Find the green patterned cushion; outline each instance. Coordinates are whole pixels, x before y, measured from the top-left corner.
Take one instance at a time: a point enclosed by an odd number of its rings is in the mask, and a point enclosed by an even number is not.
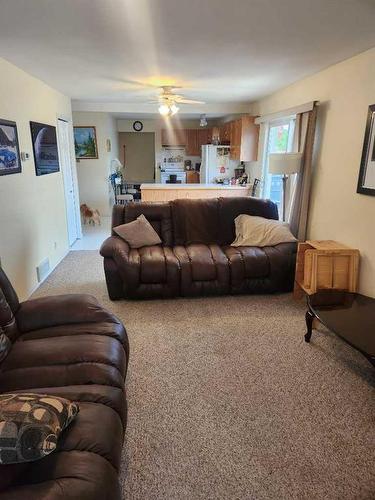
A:
[[[20,463],[37,460],[49,454],[55,450],[59,436],[75,417],[79,410],[78,405],[60,397],[29,393],[21,393],[17,394],[0,394],[0,464]]]

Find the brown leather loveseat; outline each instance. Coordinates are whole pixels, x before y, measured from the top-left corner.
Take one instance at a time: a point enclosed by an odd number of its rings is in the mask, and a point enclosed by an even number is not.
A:
[[[6,276],[0,267],[0,332],[5,332],[12,342],[12,349],[0,366],[0,392],[29,392],[56,395],[78,402],[80,410],[77,416],[60,437],[57,450],[39,461],[12,465],[0,465],[0,500],[119,500],[121,496],[117,474],[126,423],[126,403],[124,386],[129,350],[127,335],[123,325],[114,315],[102,308],[94,297],[87,295],[65,295],[40,298],[20,303],[14,290]]]
[[[277,207],[272,201],[253,198],[217,198],[213,199],[189,200],[181,199],[163,203],[133,203],[113,206],[112,228],[135,220],[141,213],[145,216],[162,239],[162,245],[144,247],[137,249],[131,249],[126,242],[114,233],[103,244],[100,251],[104,259],[104,268],[109,296],[113,300],[124,298],[146,298],[251,293],[267,293],[291,291],[293,284],[296,253],[296,243],[284,243],[271,247],[232,247],[231,243],[235,240],[235,218],[242,213],[272,219],[278,219]]]

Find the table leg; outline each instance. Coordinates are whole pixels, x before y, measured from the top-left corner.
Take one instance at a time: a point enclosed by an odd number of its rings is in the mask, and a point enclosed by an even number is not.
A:
[[[314,317],[313,313],[309,310],[306,313],[305,317],[306,323],[307,331],[304,337],[306,342],[310,342],[311,337]]]

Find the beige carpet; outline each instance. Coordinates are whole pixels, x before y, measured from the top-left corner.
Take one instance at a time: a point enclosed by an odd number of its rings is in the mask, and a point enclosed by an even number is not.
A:
[[[128,330],[131,347],[131,358],[127,384],[129,407],[129,417],[121,477],[125,499],[375,499],[374,370],[367,361],[331,334],[323,331],[314,334],[310,346],[304,342],[304,305],[294,303],[290,295],[229,297],[136,302],[110,302],[106,293],[101,259],[96,252],[80,251],[70,253],[35,295],[81,292],[91,293],[123,320]]]

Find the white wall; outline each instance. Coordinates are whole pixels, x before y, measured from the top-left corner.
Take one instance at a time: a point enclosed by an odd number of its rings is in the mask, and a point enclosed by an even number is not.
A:
[[[111,114],[102,112],[73,112],[73,124],[79,126],[95,126],[96,130],[98,153],[98,159],[80,159],[77,163],[77,171],[80,196],[80,204],[84,203],[93,208],[98,209],[102,216],[111,216],[111,189],[108,180],[110,170],[111,160],[119,157],[118,137],[116,121]],[[106,145],[107,138],[111,143],[111,151],[107,152]]]
[[[0,177],[0,254],[2,266],[14,285],[21,299],[26,299],[37,285],[36,266],[47,257],[50,261],[51,267],[55,266],[67,252],[68,248],[65,203],[62,172],[36,177],[35,172],[29,121],[36,121],[56,126],[58,116],[71,122],[71,106],[70,99],[6,61],[0,58],[0,118],[17,122],[20,151],[28,152],[32,158],[22,164],[22,173]]]
[[[308,230],[308,238],[313,239],[333,239],[359,249],[361,253],[361,264],[359,290],[365,294],[375,297],[375,197],[357,194],[356,190],[364,136],[368,106],[375,103],[375,48],[363,53],[298,82],[256,103],[252,108],[252,112],[263,114],[280,111],[313,100],[319,100],[317,140],[317,152]]]

